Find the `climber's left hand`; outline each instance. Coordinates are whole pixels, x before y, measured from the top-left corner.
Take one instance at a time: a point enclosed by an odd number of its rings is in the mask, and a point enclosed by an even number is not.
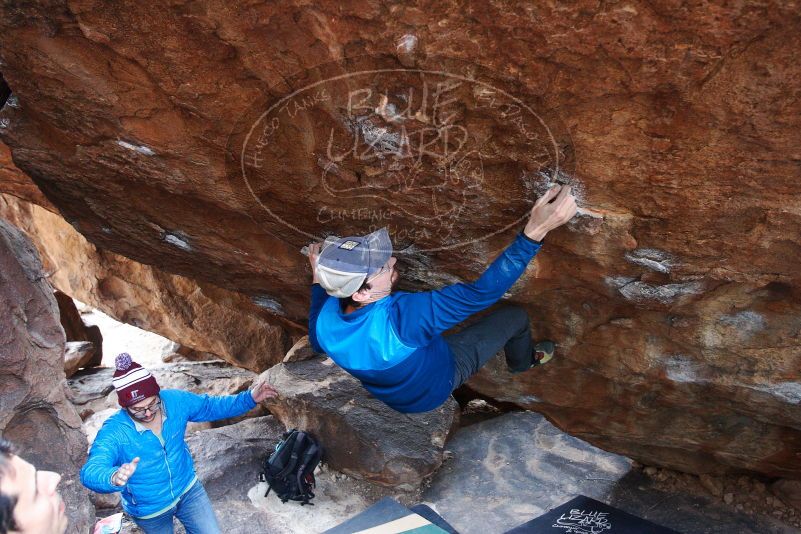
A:
[[[254,386],[251,390],[251,394],[255,402],[259,403],[263,401],[268,398],[276,398],[278,394],[277,390],[271,385],[265,381],[262,381]]]

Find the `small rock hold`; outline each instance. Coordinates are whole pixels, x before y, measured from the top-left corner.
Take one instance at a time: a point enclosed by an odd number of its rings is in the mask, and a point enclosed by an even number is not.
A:
[[[398,40],[396,45],[397,57],[401,64],[406,67],[411,67],[415,66],[417,53],[418,39],[414,34],[405,34]]]
[[[656,467],[650,466],[649,466],[644,468],[644,473],[647,475],[652,477],[656,475],[658,471]]]
[[[727,504],[732,504],[734,497],[733,493],[726,493],[723,497],[724,502]]]
[[[720,480],[714,478],[707,474],[702,474],[699,478],[702,486],[706,489],[713,495],[719,497],[723,496],[723,486]]]

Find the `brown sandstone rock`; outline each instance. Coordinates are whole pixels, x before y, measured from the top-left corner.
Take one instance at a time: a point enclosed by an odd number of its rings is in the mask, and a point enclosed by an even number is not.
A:
[[[318,357],[311,359],[279,364],[260,375],[274,386],[280,394],[278,398],[265,401],[265,405],[286,427],[308,431],[318,439],[324,448],[324,460],[331,468],[349,475],[381,485],[406,490],[417,489],[425,478],[433,474],[443,461],[445,440],[458,419],[457,403],[451,398],[437,410],[420,414],[403,414],[391,409],[368,393],[357,380],[340,369],[329,358]]]
[[[60,320],[68,342],[78,342],[83,341],[90,342],[93,346],[93,358],[81,366],[96,366],[101,364],[103,355],[103,337],[99,327],[95,325],[87,325],[84,323],[80,313],[77,308],[73,299],[60,291],[56,291],[55,296],[58,304]],[[72,376],[68,371],[67,376]]]
[[[304,336],[296,342],[286,355],[282,361],[284,363],[304,360],[313,358],[317,355],[310,345],[308,336]]]
[[[187,278],[165,273],[155,268],[97,248],[89,243],[60,217],[37,206],[0,194],[0,216],[16,224],[30,236],[41,253],[45,267],[51,274],[51,283],[69,295],[124,322],[161,335],[190,348],[186,353],[191,359],[192,350],[215,354],[233,364],[257,372],[279,362],[300,332],[297,326],[280,317],[267,313],[245,296],[206,284],[198,284]]]
[[[232,425],[192,433],[186,440],[195,461],[197,474],[206,487],[207,491],[213,499],[224,497],[247,500],[247,491],[259,481],[259,475],[264,469],[263,462],[274,449],[284,430],[283,425],[272,416],[261,416],[247,419]]]
[[[0,308],[3,312],[0,316],[0,434],[18,447],[20,455],[40,469],[62,473],[61,492],[70,521],[70,532],[88,532],[94,521],[94,512],[86,489],[80,484],[78,473],[86,458],[86,444],[79,417],[74,408],[66,399],[64,391],[64,333],[59,322],[58,310],[52,289],[45,278],[41,264],[35,249],[22,232],[4,221],[0,221]]]
[[[17,197],[23,200],[34,203],[57,214],[56,208],[51,204],[27,175],[16,167],[12,161],[10,148],[2,142],[0,142],[0,185],[0,191]],[[13,101],[16,102],[16,96]]]
[[[66,343],[64,358],[64,370],[67,378],[73,376],[79,369],[84,368],[91,367],[96,355],[96,350],[93,342],[83,341]]]
[[[0,136],[12,150],[15,165],[30,176],[68,221],[97,246],[196,281],[168,293],[182,300],[207,283],[249,296],[242,300],[225,295],[236,321],[208,331],[232,342],[222,331],[256,332],[242,326],[254,302],[302,325],[308,304],[306,260],[296,252],[313,237],[391,226],[409,290],[477,277],[490,258],[509,241],[544,181],[537,178],[558,160],[577,190],[582,212],[574,223],[548,236],[545,247],[510,296],[530,310],[537,336],[559,341],[557,361],[514,379],[495,366],[470,383],[482,393],[541,411],[563,430],[646,463],[696,472],[742,470],[801,479],[801,421],[798,416],[801,279],[799,148],[801,23],[797,6],[784,2],[709,4],[599,3],[433,3],[424,7],[370,2],[158,4],[145,11],[138,5],[81,0],[64,4],[32,2],[1,8],[0,25],[2,71],[19,102],[0,111]],[[285,102],[279,126],[257,121],[270,104],[315,80],[311,67],[344,59],[326,73],[406,67],[449,69],[445,56],[466,62],[456,72],[469,80],[473,75],[517,98],[539,115],[524,132],[512,107],[492,108],[502,92],[466,83],[450,116],[468,132],[468,143],[428,108],[403,112],[408,76],[351,78]],[[155,288],[179,284],[167,275],[136,278],[142,293],[127,285],[127,276],[104,278],[96,304],[135,293],[138,304]],[[406,144],[403,131],[451,134],[447,154],[431,145],[425,158],[396,158]],[[180,342],[253,367],[241,350]],[[348,109],[349,89],[373,91],[355,116]],[[240,157],[258,179],[250,182],[240,171]],[[178,328],[151,324],[161,334]]]

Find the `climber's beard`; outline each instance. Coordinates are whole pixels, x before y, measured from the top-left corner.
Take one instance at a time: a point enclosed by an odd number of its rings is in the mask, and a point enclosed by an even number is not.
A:
[[[149,423],[155,420],[157,415],[157,411],[151,413],[149,417],[143,415],[139,415],[134,413],[129,410],[131,417],[140,422],[145,423]]]

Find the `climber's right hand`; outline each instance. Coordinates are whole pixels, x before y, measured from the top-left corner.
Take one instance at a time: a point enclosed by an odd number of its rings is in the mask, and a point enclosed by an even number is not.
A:
[[[556,185],[543,194],[535,203],[530,213],[530,218],[524,230],[526,236],[536,241],[541,241],[548,232],[568,222],[575,214],[577,210],[576,202],[569,185]]]
[[[123,464],[112,476],[111,483],[116,486],[123,486],[127,484],[128,480],[134,473],[140,460],[140,457],[135,457],[132,462]]]
[[[310,244],[308,247],[309,252],[308,257],[311,266],[313,277],[313,283],[319,283],[316,270],[317,260],[321,251],[323,242]]]

